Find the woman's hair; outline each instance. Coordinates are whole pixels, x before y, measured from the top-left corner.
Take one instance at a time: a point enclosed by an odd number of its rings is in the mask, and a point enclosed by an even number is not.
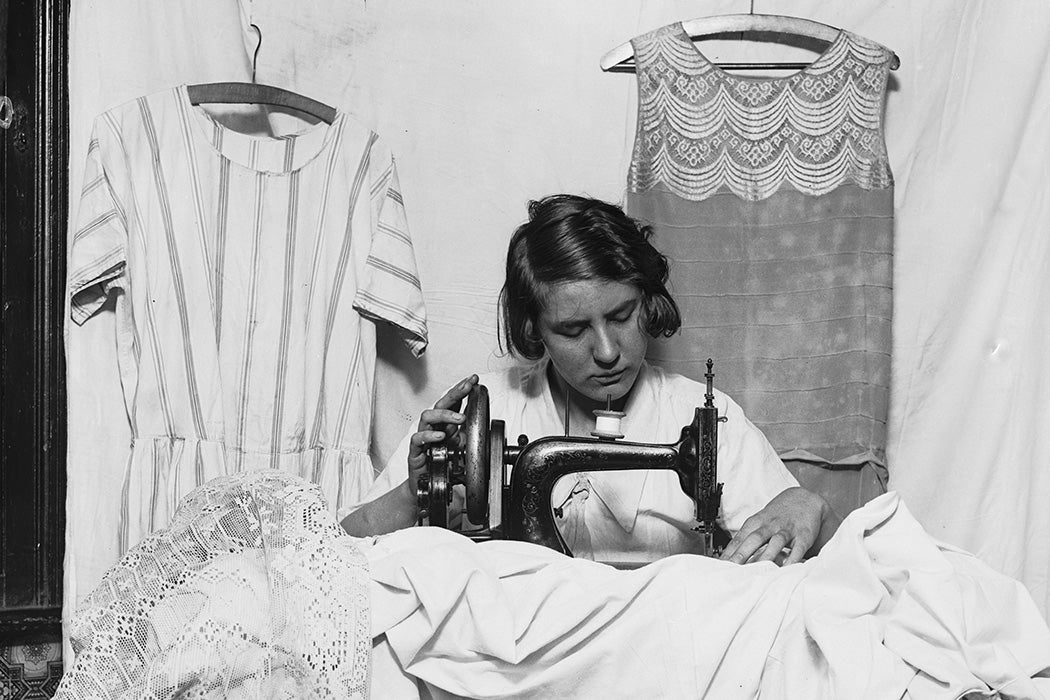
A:
[[[629,218],[620,207],[598,200],[560,193],[528,204],[529,219],[514,232],[509,245],[506,264],[506,281],[500,294],[501,340],[512,353],[527,359],[539,359],[545,352],[535,326],[544,304],[544,295],[549,285],[584,280],[603,280],[632,284],[642,292],[643,304],[641,321],[646,332],[653,337],[674,335],[682,323],[679,309],[667,290],[668,260],[649,243],[651,229]]]

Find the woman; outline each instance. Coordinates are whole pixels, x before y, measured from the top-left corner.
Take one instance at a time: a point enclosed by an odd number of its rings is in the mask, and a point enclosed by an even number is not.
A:
[[[607,407],[626,412],[622,425],[627,440],[672,443],[704,397],[704,386],[645,363],[649,339],[674,334],[681,323],[678,307],[666,289],[667,261],[648,241],[650,233],[613,205],[584,197],[557,195],[529,204],[529,220],[515,231],[508,249],[505,285],[501,294],[502,336],[511,352],[533,363],[481,378],[489,391],[491,416],[505,420],[508,435],[527,434],[530,438],[563,433],[567,413],[570,434],[587,436],[594,426],[593,410]],[[780,559],[790,564],[819,549],[835,531],[839,521],[822,497],[800,488],[763,436],[729,397],[716,390],[716,404],[727,421],[719,426],[719,479],[724,482],[722,526],[734,535],[722,557],[738,562]],[[560,480],[552,494],[561,514],[558,523],[573,555],[605,561],[647,561],[678,553],[699,551],[692,501],[682,492],[675,474],[667,471],[589,472]],[[474,374],[454,386],[421,416],[418,428],[399,448],[362,506],[344,519],[343,526],[352,535],[380,534],[412,525],[417,519],[415,484],[424,467],[426,447],[453,437],[465,418],[458,407],[479,378]]]

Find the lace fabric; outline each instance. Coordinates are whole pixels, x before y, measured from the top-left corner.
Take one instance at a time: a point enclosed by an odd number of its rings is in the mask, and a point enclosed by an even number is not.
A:
[[[743,77],[724,72],[700,53],[679,24],[672,24],[632,40],[638,64],[639,107],[636,144],[629,177],[629,191],[642,193],[661,184],[682,198],[697,202],[725,189],[750,202],[766,199],[787,182],[808,196],[825,194],[844,183],[853,183],[865,189],[881,189],[893,184],[880,122],[891,53],[876,43],[844,31],[814,63],[797,73],[783,78]]]
[[[213,479],[184,498],[169,528],[153,534],[129,551],[90,595],[72,622],[71,636],[76,660],[58,688],[57,698],[363,698],[368,696],[371,641],[367,560],[335,521],[316,486],[281,471],[260,471]]]

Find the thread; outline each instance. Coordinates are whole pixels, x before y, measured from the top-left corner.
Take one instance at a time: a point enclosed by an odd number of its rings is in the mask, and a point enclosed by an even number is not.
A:
[[[625,417],[625,413],[619,411],[605,410],[595,410],[596,421],[595,428],[591,433],[595,437],[610,439],[615,439],[624,437],[621,426],[621,420]]]

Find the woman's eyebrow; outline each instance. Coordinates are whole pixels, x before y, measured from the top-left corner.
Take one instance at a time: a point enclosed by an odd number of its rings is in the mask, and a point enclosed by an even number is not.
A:
[[[607,316],[615,316],[625,312],[637,305],[639,301],[637,298],[632,298],[627,300],[610,310],[607,314]]]
[[[585,317],[570,317],[553,321],[550,325],[555,328],[564,328],[583,327],[589,324],[590,320]],[[626,300],[612,308],[604,314],[606,318],[619,315],[633,309],[640,303],[640,299],[636,298]]]

